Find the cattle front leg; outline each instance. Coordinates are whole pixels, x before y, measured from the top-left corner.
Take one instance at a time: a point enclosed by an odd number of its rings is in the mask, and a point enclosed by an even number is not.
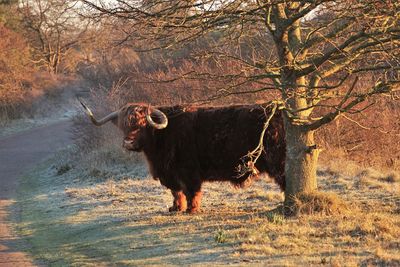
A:
[[[175,191],[171,190],[172,194],[174,198],[173,202],[173,206],[169,208],[170,213],[171,212],[175,212],[177,211],[179,212],[186,211],[187,209],[187,200],[185,194],[184,195],[183,191]]]

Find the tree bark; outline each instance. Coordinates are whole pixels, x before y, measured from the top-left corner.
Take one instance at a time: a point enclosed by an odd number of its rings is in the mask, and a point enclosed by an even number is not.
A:
[[[316,146],[314,140],[314,131],[306,130],[301,126],[291,124],[293,123],[287,118],[285,118],[286,142],[287,147],[285,167],[286,184],[285,195],[285,206],[292,206],[294,196],[300,193],[306,193],[314,191],[317,189],[317,183],[316,174],[318,157],[319,151]]]

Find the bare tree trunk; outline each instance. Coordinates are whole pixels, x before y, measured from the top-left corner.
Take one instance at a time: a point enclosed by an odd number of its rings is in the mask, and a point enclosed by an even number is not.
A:
[[[288,118],[285,118],[286,140],[287,148],[285,168],[286,183],[285,196],[285,206],[291,206],[293,203],[293,197],[299,193],[305,193],[315,191],[317,188],[317,183],[316,174],[318,157],[319,151],[316,147],[314,140],[314,131],[306,130],[301,126],[293,125]]]
[[[316,173],[319,150],[315,148],[314,131],[306,128],[302,121],[307,121],[313,109],[309,105],[306,98],[307,92],[306,93],[307,82],[304,76],[296,78],[290,68],[282,77],[285,86],[283,90],[283,96],[286,100],[289,108],[288,113],[284,118],[286,145],[285,175],[286,179],[285,196],[285,206],[289,208],[293,206],[293,199],[297,194],[311,192],[317,190],[317,184]],[[282,57],[288,66],[291,62],[290,54],[285,53]],[[289,118],[289,112],[293,118]],[[286,93],[288,91],[290,95]]]

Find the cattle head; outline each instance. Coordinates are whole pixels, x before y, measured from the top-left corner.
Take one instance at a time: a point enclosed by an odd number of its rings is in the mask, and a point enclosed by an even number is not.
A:
[[[118,110],[111,113],[101,119],[97,120],[90,109],[85,104],[80,101],[91,121],[97,126],[103,125],[109,121],[111,121],[122,130],[123,134],[124,134],[123,147],[129,150],[138,152],[143,150],[149,136],[149,130],[155,129],[158,130],[166,128],[168,124],[168,118],[163,112],[149,105],[129,103]]]

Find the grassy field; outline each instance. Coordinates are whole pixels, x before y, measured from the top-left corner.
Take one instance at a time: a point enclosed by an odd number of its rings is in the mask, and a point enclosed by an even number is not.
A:
[[[63,152],[22,179],[17,204],[22,208],[21,221],[15,224],[17,231],[27,239],[31,246],[29,252],[39,259],[45,260],[51,266],[125,266],[158,265],[236,265],[300,266],[311,265],[344,266],[400,266],[400,179],[397,173],[383,173],[370,169],[361,169],[349,163],[326,163],[319,168],[319,189],[324,192],[331,192],[335,198],[343,199],[348,207],[339,214],[305,214],[287,218],[271,211],[282,203],[283,197],[277,187],[265,178],[255,182],[246,189],[236,189],[227,183],[211,183],[204,186],[203,212],[194,215],[167,213],[172,201],[169,191],[147,175],[146,167],[140,158],[116,164],[112,152],[104,152],[103,158],[107,158],[107,162],[85,164],[66,161],[69,152]]]

